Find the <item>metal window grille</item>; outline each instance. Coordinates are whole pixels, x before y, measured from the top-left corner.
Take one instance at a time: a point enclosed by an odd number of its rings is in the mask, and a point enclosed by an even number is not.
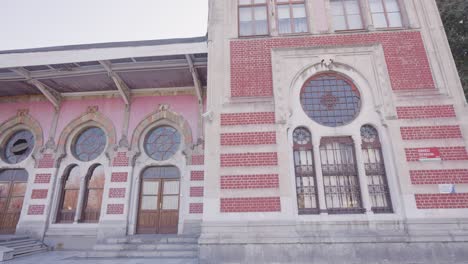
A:
[[[362,213],[365,211],[362,207],[361,195],[360,190],[358,174],[356,166],[355,151],[353,141],[350,137],[328,137],[321,140],[320,150],[324,187],[327,210],[329,214],[356,213]]]
[[[299,214],[318,214],[319,212],[318,197],[313,155],[313,149],[310,132],[304,128],[297,128],[293,133],[293,140],[294,144],[293,147],[294,163],[296,183],[297,199]]]
[[[95,159],[102,154],[105,148],[106,144],[106,137],[105,133],[101,128],[95,127],[90,127],[83,131],[77,138],[73,147],[73,153],[78,160],[83,161],[90,161]]]
[[[361,126],[362,149],[364,164],[368,182],[368,187],[373,213],[389,213],[393,212],[392,207],[390,193],[387,180],[384,162],[382,154],[381,144],[379,138],[377,130],[373,127],[369,125]]]
[[[148,155],[152,158],[159,161],[166,160],[173,156],[179,148],[181,141],[181,137],[179,132],[174,128],[170,126],[161,126],[156,128],[149,132],[145,140],[144,145],[145,150]]]

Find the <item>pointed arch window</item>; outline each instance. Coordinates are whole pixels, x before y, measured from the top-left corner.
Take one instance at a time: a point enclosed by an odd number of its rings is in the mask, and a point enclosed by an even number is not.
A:
[[[83,212],[81,217],[81,221],[90,223],[99,221],[104,187],[105,177],[104,169],[102,165],[98,165],[92,167],[86,181],[86,188],[83,206]]]
[[[77,207],[80,188],[80,170],[78,166],[74,165],[68,169],[66,173],[66,177],[64,177],[62,194],[61,195],[61,201],[58,214],[57,215],[57,222],[62,223],[70,223],[74,221],[75,216]]]
[[[315,172],[311,134],[308,129],[300,127],[294,130],[293,135],[293,146],[294,164],[296,183],[297,199],[299,214],[318,214],[319,210],[317,188],[317,184]]]
[[[362,149],[365,168],[367,179],[370,198],[373,212],[376,213],[392,213],[392,207],[390,193],[387,180],[385,166],[383,158],[381,145],[377,131],[373,126],[367,125],[361,126]]]
[[[362,204],[358,173],[356,163],[354,143],[352,137],[326,137],[321,139],[320,151],[326,204],[327,208],[329,214],[342,213],[363,213],[364,211]]]

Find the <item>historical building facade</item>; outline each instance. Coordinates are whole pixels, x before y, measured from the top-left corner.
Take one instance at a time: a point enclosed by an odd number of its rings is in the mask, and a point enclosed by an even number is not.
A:
[[[239,0],[223,1],[211,0],[209,4],[208,37],[121,43],[99,44],[0,52],[0,174],[1,198],[0,231],[6,233],[29,234],[57,247],[86,248],[106,238],[148,234],[198,234],[199,258],[202,263],[313,263],[357,263],[361,261],[409,263],[460,262],[467,258],[468,200],[468,108],[434,0]]]

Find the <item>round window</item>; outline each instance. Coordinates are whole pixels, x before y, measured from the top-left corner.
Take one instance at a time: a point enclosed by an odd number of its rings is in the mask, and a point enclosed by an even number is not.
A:
[[[179,148],[181,141],[181,137],[178,131],[174,128],[170,126],[160,126],[150,131],[147,136],[144,142],[144,148],[148,156],[154,159],[159,161],[166,160],[173,156]]]
[[[106,137],[105,133],[101,128],[95,127],[91,127],[86,129],[77,137],[75,142],[72,148],[72,151],[74,155],[78,160],[87,162],[95,159],[102,154],[105,148],[106,144]]]
[[[34,147],[35,142],[34,136],[30,131],[26,130],[20,130],[13,134],[7,141],[4,153],[4,158],[6,163],[14,164],[18,163],[26,159],[31,153]]]
[[[304,111],[311,119],[320,124],[331,127],[336,127],[348,124],[349,123],[356,118],[360,110],[361,104],[361,100],[359,91],[351,81],[337,74],[320,74],[306,82],[301,91],[300,98],[301,104]]]

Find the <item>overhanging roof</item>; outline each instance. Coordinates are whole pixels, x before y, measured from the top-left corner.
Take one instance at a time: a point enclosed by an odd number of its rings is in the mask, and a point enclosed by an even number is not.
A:
[[[207,50],[206,37],[192,38],[92,44],[5,51],[0,51],[0,96],[6,96],[43,94],[47,97],[59,97],[64,94],[74,92],[125,90],[129,93],[134,89],[196,86],[194,79],[198,79],[199,86],[206,86],[207,74]]]

